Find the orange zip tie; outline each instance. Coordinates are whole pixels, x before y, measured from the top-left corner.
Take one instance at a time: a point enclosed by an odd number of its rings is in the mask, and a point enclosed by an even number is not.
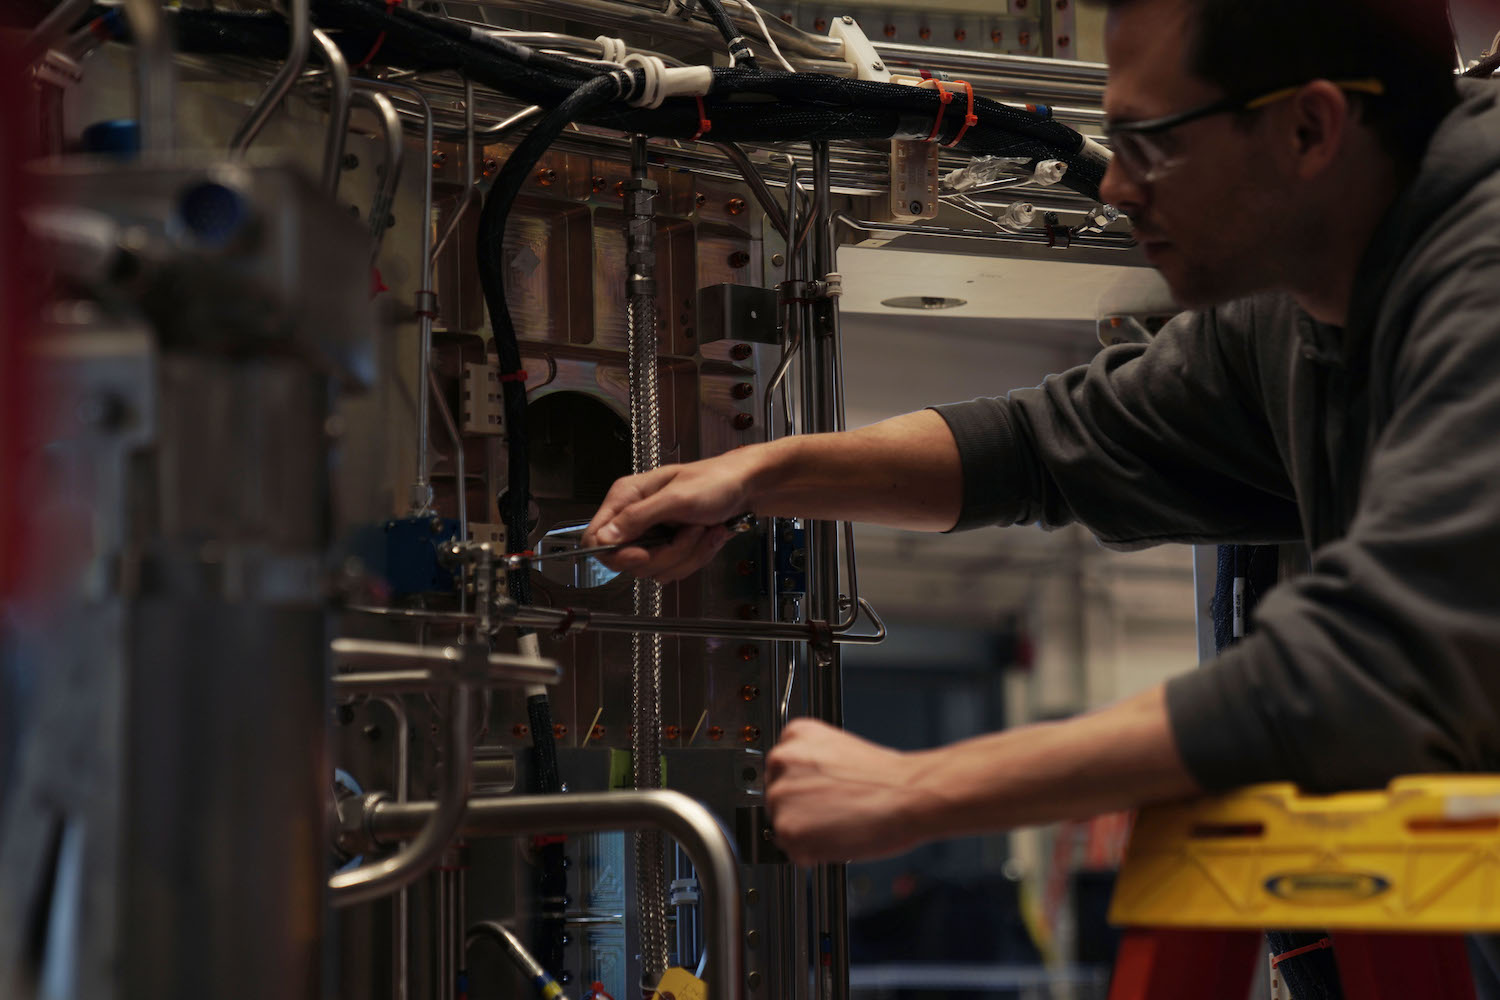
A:
[[[932,84],[940,95],[940,105],[930,134],[924,141],[929,143],[937,140],[948,104],[953,100],[953,94],[947,90],[942,81],[934,79],[924,79],[919,86],[925,87]]]
[[[698,128],[691,138],[691,141],[696,141],[711,130],[712,126],[711,122],[707,117],[702,95],[696,95],[695,97],[697,104],[699,120]]]
[[[1271,958],[1271,968],[1275,968],[1288,959],[1313,951],[1332,947],[1332,943],[1330,938],[1325,937],[1313,943],[1278,954]]]
[[[386,37],[386,31],[381,31],[369,51],[363,59],[353,67],[354,72],[362,69],[371,62],[381,48]],[[386,12],[389,16],[399,0],[386,0]]]
[[[955,147],[968,129],[977,124],[978,119],[974,112],[974,91],[972,85],[966,81],[955,81],[956,84],[962,84],[965,88],[967,99],[967,108],[964,122],[952,140],[945,144],[945,148]]]

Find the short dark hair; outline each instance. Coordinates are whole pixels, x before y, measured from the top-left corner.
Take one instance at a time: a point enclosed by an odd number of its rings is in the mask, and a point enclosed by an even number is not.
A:
[[[1375,131],[1385,149],[1397,160],[1412,163],[1419,159],[1437,125],[1457,100],[1454,78],[1456,51],[1445,0],[1185,0],[1193,14],[1193,41],[1186,55],[1188,71],[1222,88],[1228,96],[1251,98],[1280,88],[1320,79],[1379,78],[1387,93],[1381,97],[1352,96],[1360,103],[1362,120]],[[1126,6],[1136,0],[1105,0],[1111,8]]]

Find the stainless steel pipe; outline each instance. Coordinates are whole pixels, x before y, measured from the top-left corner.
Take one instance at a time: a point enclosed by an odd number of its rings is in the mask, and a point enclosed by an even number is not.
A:
[[[487,684],[557,684],[561,678],[561,667],[553,660],[524,655],[482,652],[477,648],[450,645],[428,646],[378,640],[339,638],[330,643],[335,669],[354,667],[371,668],[371,672],[335,675],[335,684],[345,688],[374,687],[371,679],[383,677],[395,683],[415,682],[418,677],[430,678],[425,688],[473,665],[477,667],[475,679]],[[398,669],[420,667],[425,669]]]
[[[465,815],[473,760],[471,736],[474,702],[473,688],[468,683],[455,683],[450,686],[447,702],[447,751],[439,799],[416,830],[414,838],[406,847],[390,857],[335,874],[329,878],[330,901],[337,907],[369,902],[404,888],[435,866],[457,835]]]
[[[387,225],[390,209],[394,201],[404,157],[404,137],[399,116],[392,102],[383,94],[363,88],[355,87],[351,96],[351,103],[358,103],[371,108],[380,124],[385,145],[385,171],[373,199],[367,220],[373,245],[372,257],[377,256]]]
[[[342,170],[342,163],[348,127],[352,93],[349,69],[341,51],[323,31],[313,28],[312,37],[319,47],[329,71],[330,101],[328,131],[326,138],[321,186],[331,197],[336,195]]]
[[[470,799],[457,831],[466,838],[520,834],[547,831],[562,833],[649,829],[661,831],[679,842],[694,864],[702,893],[707,952],[706,982],[711,1000],[743,1000],[745,994],[740,880],[734,849],[715,816],[698,802],[676,791],[654,790]],[[367,828],[378,841],[391,842],[408,837],[425,825],[439,807],[433,802],[405,803],[382,801],[373,807]]]
[[[241,157],[261,131],[276,107],[290,90],[306,66],[311,40],[310,0],[292,0],[289,14],[290,46],[287,58],[263,92],[231,139],[229,152],[232,159]],[[155,0],[133,0],[142,5]]]
[[[175,145],[175,68],[172,41],[163,17],[159,0],[125,0],[125,5],[136,47],[137,117],[140,124],[142,151],[150,154],[168,154]],[[305,10],[306,0],[301,0]]]
[[[430,364],[432,324],[436,314],[436,296],[432,289],[433,265],[431,248],[433,239],[432,205],[433,197],[433,135],[434,121],[432,107],[423,92],[415,86],[372,79],[361,79],[357,86],[396,94],[416,103],[421,110],[424,123],[423,161],[424,165],[423,214],[421,221],[420,259],[422,267],[421,287],[416,291],[414,305],[419,324],[417,467],[410,498],[412,514],[421,514],[431,509],[432,492],[428,477],[428,454],[430,387],[426,373]]]

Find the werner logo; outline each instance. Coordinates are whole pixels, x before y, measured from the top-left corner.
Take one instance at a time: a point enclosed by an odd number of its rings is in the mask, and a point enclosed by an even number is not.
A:
[[[1313,905],[1327,905],[1358,902],[1372,898],[1386,891],[1391,883],[1381,876],[1359,872],[1310,871],[1278,874],[1265,879],[1264,888],[1272,895],[1289,902]]]

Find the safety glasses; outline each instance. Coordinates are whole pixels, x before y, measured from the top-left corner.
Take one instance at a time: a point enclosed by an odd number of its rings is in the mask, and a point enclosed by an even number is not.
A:
[[[1273,91],[1251,99],[1225,98],[1191,109],[1157,118],[1106,123],[1105,132],[1116,161],[1125,172],[1140,182],[1149,183],[1157,181],[1178,165],[1181,159],[1170,146],[1166,133],[1187,123],[1218,114],[1255,111],[1295,95],[1305,83]],[[1377,78],[1331,81],[1342,90],[1378,96],[1385,94],[1385,87]]]

